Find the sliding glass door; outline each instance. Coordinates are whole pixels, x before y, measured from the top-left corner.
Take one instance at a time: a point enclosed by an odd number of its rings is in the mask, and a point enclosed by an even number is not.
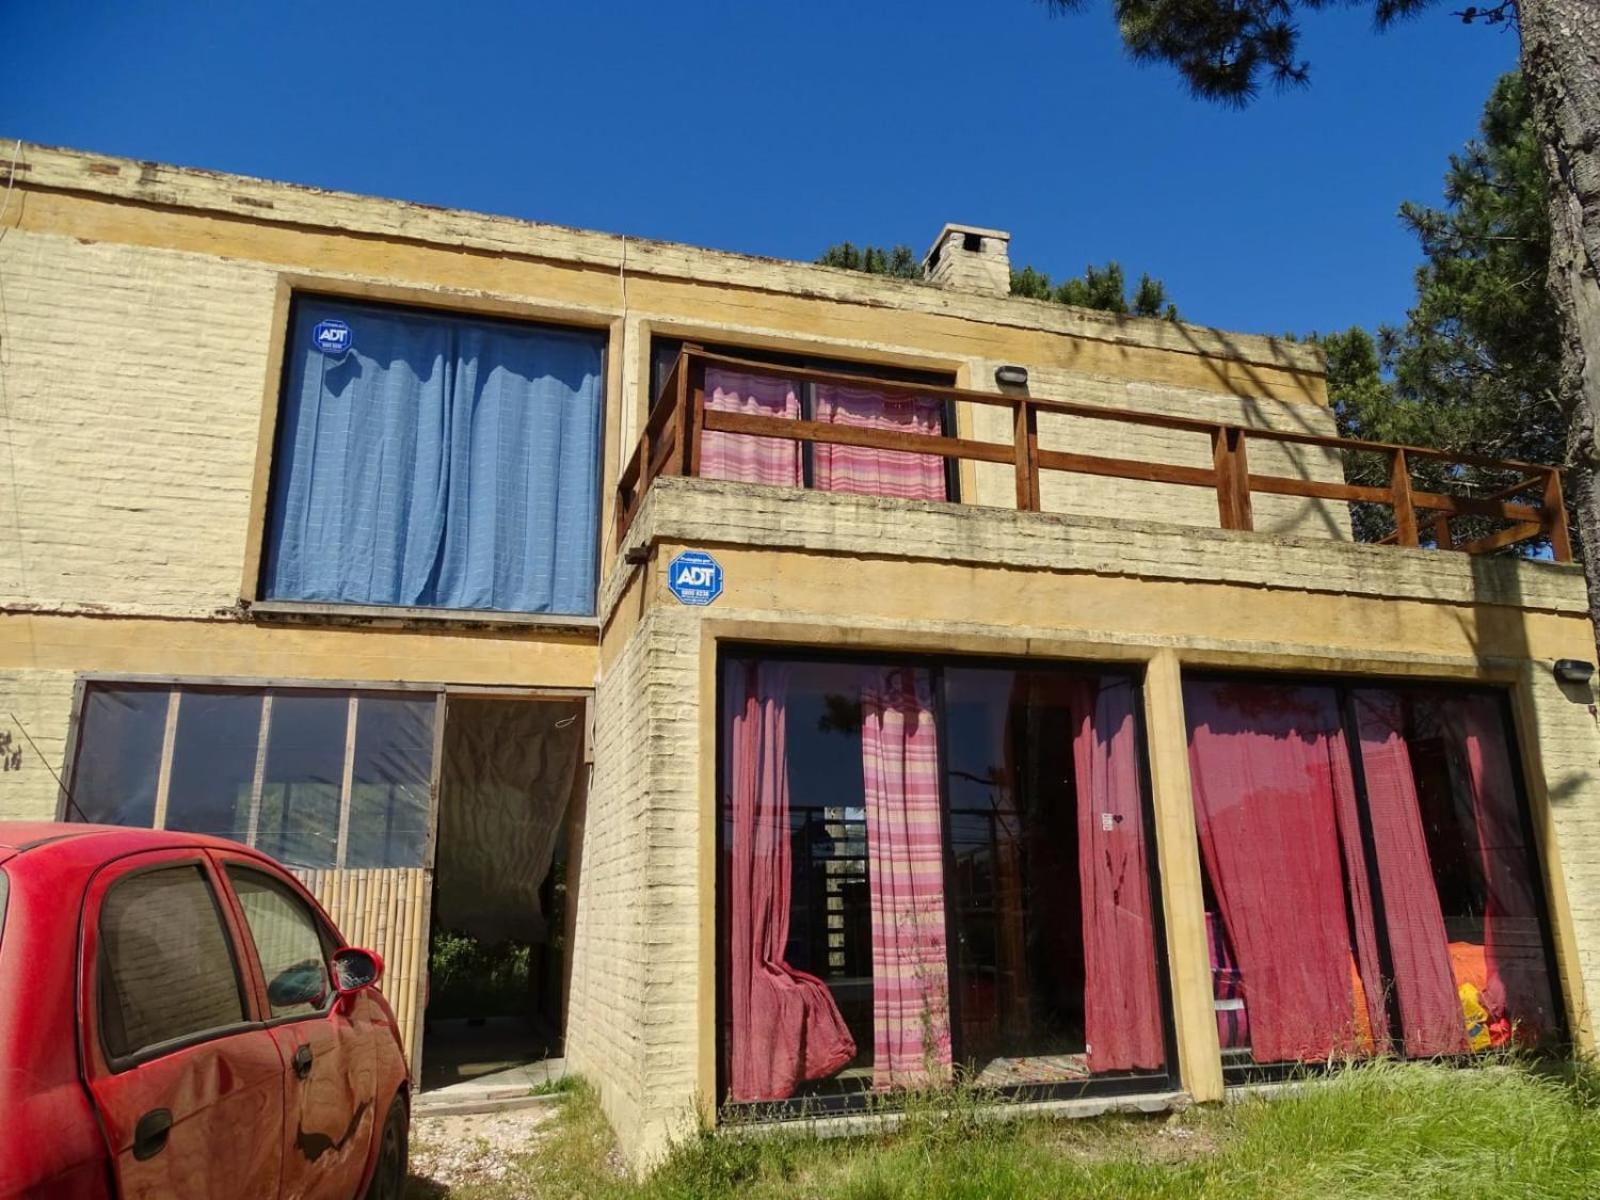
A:
[[[1103,1080],[1151,1082],[1167,1073],[1167,1051],[1135,680],[1127,674],[1086,669],[922,661],[820,660],[751,655],[725,657],[721,674],[720,1032],[723,1099],[769,1102],[941,1086],[961,1077],[1000,1089],[1075,1089]]]

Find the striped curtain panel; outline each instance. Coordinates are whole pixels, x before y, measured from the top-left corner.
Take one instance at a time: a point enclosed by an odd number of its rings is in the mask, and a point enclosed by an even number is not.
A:
[[[881,1090],[947,1082],[952,1063],[937,739],[929,673],[906,668],[868,668],[862,680],[863,764],[868,841],[874,1008],[874,1086]]]
[[[817,444],[814,453],[814,477],[816,489],[912,500],[945,501],[947,494],[944,460],[938,456],[871,448]],[[943,403],[932,398],[891,395],[865,388],[818,384],[815,391],[815,420],[842,426],[936,437],[943,432]]]
[[[699,476],[705,478],[781,486],[803,486],[802,443],[794,440],[708,431],[702,434]],[[706,407],[719,411],[796,420],[801,414],[798,383],[780,376],[748,373],[708,367],[705,373]]]

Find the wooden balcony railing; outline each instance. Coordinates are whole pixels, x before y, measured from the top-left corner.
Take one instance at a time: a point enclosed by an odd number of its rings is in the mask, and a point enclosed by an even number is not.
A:
[[[659,475],[698,475],[703,434],[709,431],[917,453],[1014,467],[1016,507],[1020,511],[1040,511],[1040,475],[1047,470],[1215,490],[1221,529],[1253,530],[1253,496],[1271,495],[1386,506],[1392,510],[1395,529],[1379,542],[1419,548],[1424,524],[1435,548],[1486,554],[1530,540],[1546,539],[1553,559],[1566,563],[1573,557],[1558,467],[1454,454],[1427,448],[1379,443],[1006,394],[898,382],[748,361],[687,346],[676,360],[646,422],[641,438],[618,480],[616,513],[619,546],[652,482]],[[1010,443],[872,429],[711,409],[706,404],[705,371],[708,364],[796,381],[870,388],[886,395],[933,397],[1011,410],[1013,436]],[[1211,466],[1195,466],[1044,449],[1039,446],[1038,419],[1041,413],[1092,419],[1203,435],[1211,440]],[[1291,444],[1350,454],[1371,454],[1388,462],[1388,485],[1374,486],[1251,472],[1248,449],[1251,442]],[[1516,481],[1487,496],[1455,495],[1416,487],[1411,465],[1425,459],[1450,467],[1474,467],[1515,474]],[[1452,536],[1451,520],[1462,517],[1484,518],[1507,526],[1463,541]]]

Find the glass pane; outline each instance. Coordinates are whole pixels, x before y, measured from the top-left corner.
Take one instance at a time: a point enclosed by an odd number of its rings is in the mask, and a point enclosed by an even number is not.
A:
[[[256,847],[287,865],[310,868],[335,867],[349,700],[347,695],[288,691],[274,693]]]
[[[148,827],[153,823],[157,785],[170,690],[164,687],[90,687],[86,694],[82,711],[68,820]]]
[[[229,867],[228,874],[248,924],[265,980],[273,1018],[318,1012],[332,1002],[332,997],[325,951],[315,918],[305,904],[280,883],[254,871]]]
[[[860,668],[826,664],[761,664],[735,660],[724,665],[723,772],[724,921],[731,943],[723,957],[728,1003],[722,1041],[733,1099],[781,1099],[793,1095],[861,1091],[872,1085],[875,1043],[872,926],[868,876]],[[775,1036],[758,1028],[764,983],[771,980],[774,1002],[790,996],[789,1017],[804,1012],[801,1031],[788,1022],[788,1050],[758,1044]],[[755,957],[777,965],[770,972],[752,971]],[[807,1052],[828,1054],[828,1062],[805,1062]],[[741,1017],[729,1010],[743,999],[748,1011]]]
[[[208,834],[243,841],[248,835],[249,804],[259,740],[262,699],[260,693],[184,690],[180,699],[165,822],[167,828]]]
[[[1481,1051],[1514,1043],[1530,1045],[1560,1032],[1541,907],[1541,884],[1517,782],[1502,700],[1493,693],[1416,691],[1407,694],[1405,738],[1448,955],[1448,984],[1459,996],[1468,1050]]]
[[[102,1033],[111,1056],[122,1057],[161,1043],[243,1022],[245,1015],[233,954],[209,883],[200,867],[187,866],[136,873],[112,886],[101,907],[99,987]]]
[[[1371,881],[1374,866],[1367,852],[1339,696],[1335,689],[1234,681],[1188,681],[1184,686],[1197,830],[1202,854],[1214,997],[1225,1067],[1369,1055],[1386,1045],[1388,985],[1381,971]]]
[[[436,698],[432,695],[409,697],[363,694],[359,697],[346,861],[346,867],[415,867],[423,864],[429,826]]]

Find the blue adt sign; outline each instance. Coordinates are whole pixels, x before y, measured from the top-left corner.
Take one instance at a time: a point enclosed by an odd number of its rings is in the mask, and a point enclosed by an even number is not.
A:
[[[668,569],[668,588],[684,605],[709,606],[722,593],[724,584],[723,569],[717,561],[704,551],[683,551],[670,562]]]
[[[328,319],[319,322],[313,329],[313,341],[317,348],[325,354],[335,355],[342,354],[351,349],[353,345],[352,331],[346,322],[336,319]]]

